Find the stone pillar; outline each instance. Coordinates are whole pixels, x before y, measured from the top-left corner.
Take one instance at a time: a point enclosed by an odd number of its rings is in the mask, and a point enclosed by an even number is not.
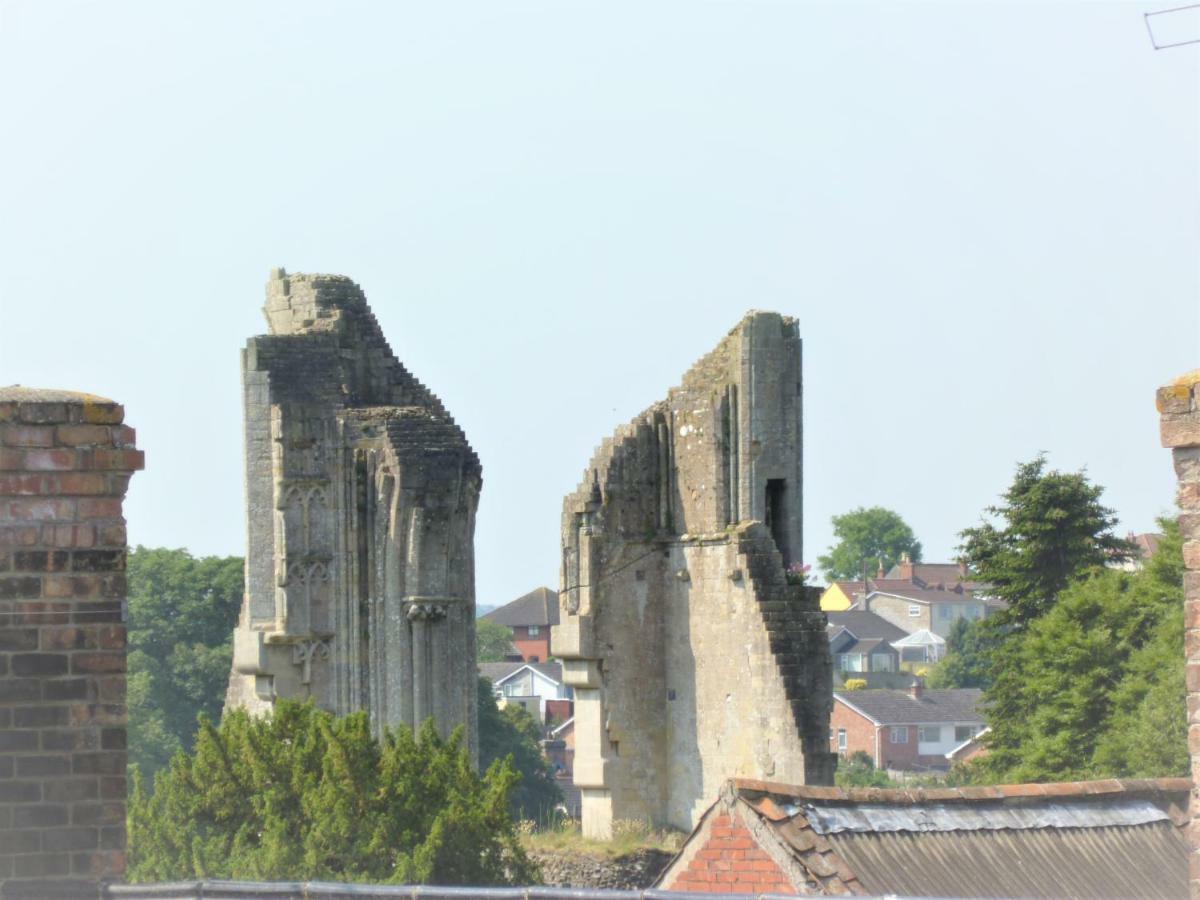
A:
[[[105,398],[71,392],[0,387],[0,892],[4,897],[99,896],[100,881],[121,879],[124,869],[126,797],[125,573],[126,537],[122,504],[131,473],[143,467],[143,452],[134,449],[134,431],[123,425],[123,407]]]
[[[1200,899],[1200,794],[1196,788],[1200,783],[1200,368],[1159,389],[1157,393],[1157,404],[1161,417],[1162,445],[1173,450],[1173,459],[1178,481],[1179,519],[1183,540],[1185,607],[1185,639],[1188,728],[1192,781],[1190,840],[1192,848],[1190,863],[1191,897]]]

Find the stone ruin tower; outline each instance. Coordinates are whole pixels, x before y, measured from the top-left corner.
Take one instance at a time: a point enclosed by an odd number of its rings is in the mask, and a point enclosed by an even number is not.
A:
[[[636,819],[690,830],[727,778],[737,776],[800,784],[831,784],[836,759],[829,751],[832,675],[824,621],[815,598],[787,579],[786,568],[801,559],[801,345],[795,320],[772,313],[751,312],[661,400],[601,444],[576,491],[564,499],[559,623],[552,631],[552,652],[563,660],[565,681],[575,689],[575,784],[581,789],[584,834],[603,839],[617,819]]]
[[[443,735],[464,724],[473,759],[476,753],[475,617],[473,535],[481,481],[481,463],[445,407],[394,357],[359,287],[345,276],[290,275],[280,268],[270,274],[265,311],[271,334],[251,338],[243,352],[248,548],[243,602],[226,705],[263,713],[279,698],[313,698],[320,707],[339,714],[366,709],[377,731],[383,726],[417,726],[432,716]]]

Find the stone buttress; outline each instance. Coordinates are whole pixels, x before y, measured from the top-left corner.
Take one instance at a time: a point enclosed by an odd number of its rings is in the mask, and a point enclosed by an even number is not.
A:
[[[689,830],[727,778],[739,776],[798,783],[831,783],[836,759],[828,752],[831,670],[824,616],[802,585],[788,583],[787,566],[801,560],[801,346],[796,321],[771,313],[752,313],[684,376],[683,384],[601,444],[578,489],[565,498],[562,527],[561,620],[552,633],[552,653],[563,660],[565,681],[575,689],[575,782],[582,792],[584,833],[595,838],[610,835],[613,820],[638,819]]]
[[[243,352],[248,546],[244,597],[226,706],[267,712],[278,698],[313,698],[320,707],[339,714],[367,709],[377,732],[384,726],[418,726],[432,716],[443,735],[464,724],[472,757],[476,754],[475,616],[473,538],[482,467],[462,432],[438,400],[394,357],[359,287],[346,277],[325,275],[290,275],[275,269],[268,284],[265,310],[271,334],[252,338]]]

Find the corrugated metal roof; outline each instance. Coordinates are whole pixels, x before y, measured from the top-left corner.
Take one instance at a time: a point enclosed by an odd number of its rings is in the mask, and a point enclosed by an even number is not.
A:
[[[907,831],[864,833],[844,832],[827,836],[834,849],[847,863],[869,893],[932,897],[1187,898],[1188,894],[1187,844],[1174,826],[1165,821],[1141,825],[1112,827],[1012,829],[918,833]]]
[[[1021,806],[1000,802],[965,804],[930,803],[918,806],[875,803],[861,803],[852,805],[805,804],[803,811],[814,830],[821,834],[838,834],[846,832],[941,832],[967,830],[1066,828],[1086,828],[1139,825],[1169,820],[1166,812],[1150,800],[1142,798],[1122,798],[1103,803],[1082,800],[1044,801],[1034,805]],[[791,816],[800,810],[795,805],[784,809]]]

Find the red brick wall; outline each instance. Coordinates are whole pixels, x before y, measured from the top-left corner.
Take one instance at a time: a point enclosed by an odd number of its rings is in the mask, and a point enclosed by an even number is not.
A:
[[[124,618],[126,533],[121,507],[131,472],[142,468],[142,453],[134,448],[134,431],[122,425],[122,406],[93,396],[19,388],[0,388],[0,878],[4,896],[31,896],[62,889],[95,895],[96,880],[120,878],[124,870],[126,781],[125,630]]]
[[[513,628],[513,643],[525,662],[533,661],[544,662],[549,658],[550,654],[549,642],[550,638],[550,626],[540,626],[538,635],[533,637],[528,636],[528,626],[518,626]]]
[[[567,699],[545,700],[545,717],[547,725],[552,724],[558,725],[566,721],[572,717],[573,713],[573,701]]]
[[[843,755],[848,756],[857,751],[867,752],[878,767],[880,761],[876,759],[876,726],[860,714],[850,709],[835,698],[830,721],[831,737],[830,748],[831,752],[839,753],[838,746],[838,729],[845,729],[847,734],[847,747]]]
[[[876,747],[876,725],[835,698],[831,719],[830,750],[838,752],[837,732],[844,727],[847,733],[847,747],[845,757],[859,750],[869,753],[877,768],[890,768],[905,769],[920,765],[924,767],[947,766],[947,762],[943,756],[918,756],[918,728],[914,726],[903,726],[908,732],[908,743],[891,743],[891,730],[889,726],[882,726]]]
[[[1157,390],[1157,408],[1161,415],[1160,433],[1163,446],[1173,450],[1173,461],[1178,481],[1179,524],[1183,539],[1184,575],[1184,591],[1185,643],[1188,731],[1193,786],[1189,835],[1191,844],[1190,873],[1191,897],[1200,899],[1200,368]]]
[[[667,890],[716,893],[758,894],[762,893],[791,894],[796,893],[785,874],[756,841],[737,815],[720,814],[713,817],[708,825],[707,838],[701,848],[695,853],[686,869],[676,877],[672,884],[665,886]]]

